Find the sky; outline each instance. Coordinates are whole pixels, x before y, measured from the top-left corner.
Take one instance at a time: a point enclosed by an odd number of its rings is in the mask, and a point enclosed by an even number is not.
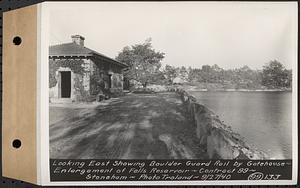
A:
[[[151,36],[153,48],[158,51],[165,53],[165,57],[162,61],[163,65],[183,66],[195,68],[200,68],[204,65],[212,65],[216,64],[225,69],[238,68],[246,65],[253,69],[262,69],[263,65],[275,59],[281,62],[289,70],[296,61],[297,45],[297,6],[296,2],[284,3],[265,3],[203,2],[113,2],[73,2],[63,3],[51,2],[49,4],[50,45],[71,42],[71,35],[78,34],[85,37],[85,46],[113,58],[126,46],[142,43]]]

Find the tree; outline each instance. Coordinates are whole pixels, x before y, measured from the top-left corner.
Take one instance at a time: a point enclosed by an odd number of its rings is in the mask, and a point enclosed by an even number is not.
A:
[[[151,38],[149,38],[142,44],[137,44],[130,47],[128,46],[124,47],[122,51],[120,52],[116,58],[116,60],[117,60],[124,63],[128,65],[130,67],[124,72],[124,76],[128,79],[133,80],[140,82],[143,86],[145,88],[150,83],[154,82],[158,76],[162,75],[161,74],[160,70],[159,70],[161,66],[161,62],[164,57],[165,54],[161,52],[156,52],[153,48],[151,42]]]
[[[273,88],[290,87],[290,82],[291,82],[290,78],[289,73],[284,67],[281,63],[276,60],[272,61],[263,67],[262,78],[262,85],[263,85],[269,88]]]
[[[172,84],[172,82],[176,77],[177,76],[176,69],[175,67],[167,64],[165,67],[163,72],[166,79],[168,83],[168,84]]]
[[[178,75],[183,81],[187,81],[188,79],[188,69],[187,71],[186,67],[182,66],[181,67],[179,70],[179,74]]]
[[[201,69],[200,69],[194,68],[196,69],[192,69],[189,71],[188,80],[191,82],[201,82]]]
[[[203,82],[207,83],[211,83],[211,74],[212,70],[210,66],[208,65],[203,65],[201,71],[202,78]]]
[[[292,86],[292,70],[286,70],[287,78],[286,83],[286,87],[291,88]]]

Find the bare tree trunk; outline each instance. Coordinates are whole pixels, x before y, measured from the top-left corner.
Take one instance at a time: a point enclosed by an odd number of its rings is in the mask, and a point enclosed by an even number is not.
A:
[[[147,84],[147,82],[146,82],[142,84],[143,88],[146,88]]]

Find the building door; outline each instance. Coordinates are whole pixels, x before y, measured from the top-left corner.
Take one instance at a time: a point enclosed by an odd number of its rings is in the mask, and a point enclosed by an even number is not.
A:
[[[60,72],[61,74],[61,98],[70,98],[71,96],[71,72],[69,71],[64,71]]]
[[[112,75],[110,73],[108,76],[108,87],[109,89],[112,88]]]

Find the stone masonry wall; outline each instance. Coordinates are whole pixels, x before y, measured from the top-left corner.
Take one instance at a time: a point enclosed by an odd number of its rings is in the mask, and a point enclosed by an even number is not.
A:
[[[179,94],[183,103],[186,107],[188,112],[194,121],[195,123],[195,130],[201,146],[206,149],[208,155],[210,159],[260,159],[268,159],[269,157],[264,153],[255,149],[251,148],[245,142],[240,135],[232,131],[230,127],[222,123],[217,115],[205,106],[198,103],[195,97],[189,94],[184,90],[180,88],[173,88],[172,90]]]

